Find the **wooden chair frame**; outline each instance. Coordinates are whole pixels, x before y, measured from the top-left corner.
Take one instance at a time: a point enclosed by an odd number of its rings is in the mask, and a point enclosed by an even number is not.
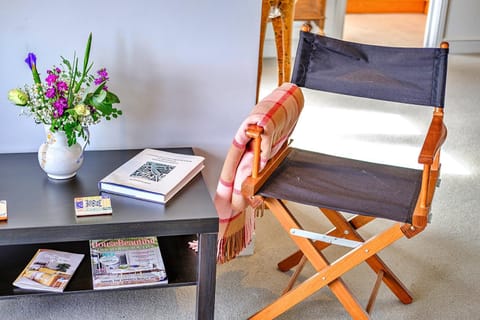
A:
[[[322,212],[334,226],[326,235],[338,238],[343,238],[360,242],[360,244],[342,257],[330,264],[321,252],[332,243],[320,241],[313,241],[309,239],[290,234],[292,229],[302,229],[302,228],[282,199],[264,198],[264,202],[296,244],[300,250],[280,262],[278,266],[281,271],[286,271],[298,265],[283,295],[274,302],[251,317],[251,319],[273,319],[323,287],[328,286],[353,319],[369,319],[369,314],[372,310],[382,280],[403,304],[408,304],[412,302],[412,295],[382,260],[376,254],[402,237],[411,238],[424,230],[427,225],[431,204],[439,177],[440,167],[440,149],[446,138],[447,130],[443,120],[444,111],[442,107],[435,107],[431,122],[418,158],[418,162],[423,165],[423,169],[421,189],[413,215],[412,223],[395,223],[382,232],[369,239],[364,239],[358,234],[357,230],[376,218],[358,215],[347,219],[338,211],[325,208],[319,208]],[[263,128],[257,125],[250,125],[246,133],[253,141],[254,156],[251,176],[246,179],[242,186],[242,193],[246,198],[257,196],[258,191],[268,178],[289,154],[291,147],[287,144],[267,163],[265,168],[260,172],[260,150]],[[377,275],[377,279],[366,307],[362,307],[341,278],[346,272],[365,261]],[[316,271],[314,275],[292,289],[297,277],[306,261],[310,262]],[[442,42],[442,48],[448,48],[448,44]]]

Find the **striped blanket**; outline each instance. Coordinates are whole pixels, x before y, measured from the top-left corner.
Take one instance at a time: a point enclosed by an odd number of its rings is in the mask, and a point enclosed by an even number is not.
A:
[[[304,100],[301,90],[295,84],[284,83],[256,105],[237,131],[226,157],[221,173],[214,200],[220,223],[218,241],[217,261],[222,264],[234,258],[251,242],[255,219],[252,206],[259,204],[244,198],[241,194],[241,187],[244,180],[251,175],[253,151],[250,145],[251,139],[244,134],[249,124],[257,124],[264,128],[261,145],[261,161],[260,170],[264,167],[267,161],[274,156],[293,131],[303,106]]]

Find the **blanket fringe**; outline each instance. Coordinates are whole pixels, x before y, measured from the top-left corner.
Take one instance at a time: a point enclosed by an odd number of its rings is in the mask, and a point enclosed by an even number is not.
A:
[[[218,242],[217,255],[217,262],[221,264],[230,261],[239,255],[241,251],[247,247],[252,240],[255,227],[255,216],[251,207],[249,207],[239,216],[239,220],[230,225],[231,229],[225,232]],[[238,224],[240,221],[242,227],[238,228]],[[233,228],[236,224],[238,229]],[[232,229],[236,230],[232,233]]]
[[[245,229],[242,229],[238,231],[227,237],[222,238],[219,242],[218,247],[219,245],[218,252],[217,261],[221,264],[229,261],[236,257],[246,246]]]

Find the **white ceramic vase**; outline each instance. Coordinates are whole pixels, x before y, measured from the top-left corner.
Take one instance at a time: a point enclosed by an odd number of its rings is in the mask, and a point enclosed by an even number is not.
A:
[[[51,132],[49,126],[45,126],[46,142],[41,145],[38,151],[38,160],[41,167],[51,179],[68,179],[74,177],[81,166],[83,162],[83,152],[88,142],[89,136],[88,130],[86,130],[87,134],[87,138],[83,145],[77,143],[71,146],[68,146],[67,137],[63,131]]]

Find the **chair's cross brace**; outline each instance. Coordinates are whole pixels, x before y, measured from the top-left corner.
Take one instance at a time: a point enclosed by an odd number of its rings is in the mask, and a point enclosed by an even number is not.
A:
[[[409,291],[386,264],[382,260],[378,255],[374,255],[365,261],[372,269],[385,283],[390,289],[403,303],[407,304],[412,302],[412,297]],[[355,222],[361,216],[357,216],[353,219],[347,220],[340,212],[325,208],[320,208],[320,209],[331,223],[339,230],[342,230],[350,240],[354,240],[363,242],[365,241],[361,235],[356,231],[360,226],[355,226]]]
[[[378,292],[384,276],[384,271],[379,271],[374,287],[372,290],[371,295],[367,304],[366,309],[367,313],[370,314],[372,313],[373,307],[375,303]]]
[[[355,248],[362,245],[363,243],[359,241],[349,240],[344,238],[340,238],[319,233],[298,229],[291,228],[290,231],[291,234],[297,236],[307,238],[312,240],[316,240],[327,243],[351,248]]]

